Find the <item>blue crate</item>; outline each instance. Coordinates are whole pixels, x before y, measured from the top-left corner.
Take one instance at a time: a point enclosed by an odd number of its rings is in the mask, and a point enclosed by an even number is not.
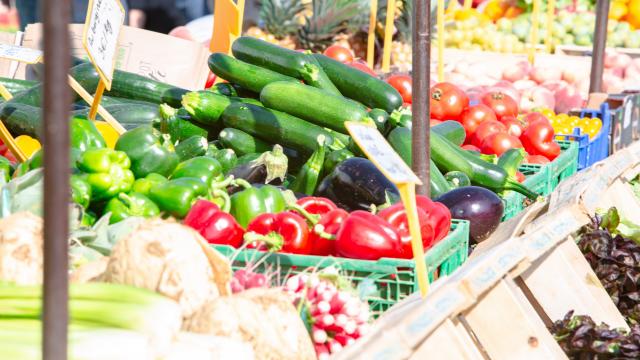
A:
[[[599,110],[589,109],[584,109],[580,111],[580,117],[599,118],[603,124],[599,134],[594,139],[590,141],[588,134],[582,134],[579,128],[574,129],[574,133],[570,135],[556,135],[556,139],[569,140],[574,141],[578,143],[578,172],[609,156],[609,149],[611,129],[611,112],[607,103],[603,103]]]

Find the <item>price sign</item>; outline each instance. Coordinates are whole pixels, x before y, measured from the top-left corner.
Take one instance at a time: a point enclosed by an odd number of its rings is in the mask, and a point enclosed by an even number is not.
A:
[[[210,47],[210,52],[219,52],[227,54],[231,51],[231,45],[235,39],[241,35],[245,0],[238,0],[236,4],[233,0],[216,0],[214,7],[214,14],[213,33],[211,38]]]
[[[17,61],[22,62],[29,64],[35,64],[41,61],[43,56],[43,52],[41,50],[12,45],[4,44],[0,44],[0,58],[4,58]]]
[[[90,120],[95,120],[103,93],[105,89],[110,90],[115,63],[115,54],[119,37],[125,18],[125,11],[119,0],[90,0],[87,11],[87,15],[83,33],[82,42],[89,58],[95,67],[99,74],[101,79],[96,90],[96,94],[92,101],[89,116]],[[120,123],[110,124],[115,127],[120,124]]]
[[[415,184],[422,184],[419,179],[394,150],[378,130],[373,126],[356,122],[345,122],[345,126],[355,142],[383,174],[397,186],[406,211],[408,220],[412,247],[420,292],[423,297],[427,295],[429,285],[422,241],[415,198]]]

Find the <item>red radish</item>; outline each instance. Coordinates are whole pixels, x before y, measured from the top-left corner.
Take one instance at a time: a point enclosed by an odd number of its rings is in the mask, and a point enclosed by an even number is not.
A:
[[[326,301],[323,300],[323,301],[318,302],[316,305],[315,311],[313,313],[314,315],[319,314],[325,314],[330,312],[331,308],[330,304]]]
[[[344,326],[344,332],[347,334],[353,334],[356,332],[357,328],[357,323],[353,320],[349,320]]]
[[[333,338],[337,341],[343,346],[346,346],[351,344],[355,342],[355,340],[353,337],[343,334],[335,334],[337,335]]]
[[[339,342],[334,339],[330,339],[328,342],[329,347],[329,351],[333,354],[334,353],[336,353],[343,349],[343,347]]]
[[[235,293],[243,291],[247,289],[253,288],[264,287],[268,287],[269,279],[267,275],[260,273],[254,272],[254,268],[250,266],[251,267],[236,270],[233,275],[230,284],[232,292]]]
[[[350,298],[349,294],[342,292],[336,292],[332,298],[330,302],[331,306],[331,312],[334,313],[339,312]]]
[[[314,328],[312,331],[312,335],[313,341],[317,344],[323,344],[327,342],[328,338],[327,332],[326,331],[322,329]]]
[[[330,354],[329,350],[327,346],[323,344],[314,344],[315,350],[319,360],[328,359],[330,358]]]
[[[335,317],[333,315],[329,314],[325,314],[323,315],[319,315],[319,317],[316,316],[318,319],[314,325],[320,328],[324,329],[333,325],[334,325],[335,321]]]

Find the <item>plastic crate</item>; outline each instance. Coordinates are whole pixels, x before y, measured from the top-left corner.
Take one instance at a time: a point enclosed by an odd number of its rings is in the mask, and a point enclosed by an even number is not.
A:
[[[292,274],[335,266],[348,276],[357,285],[368,279],[376,288],[376,293],[366,297],[371,309],[377,316],[402,299],[418,290],[417,276],[414,270],[415,265],[413,260],[385,258],[374,261],[331,257],[262,252],[254,250],[238,250],[229,246],[219,245],[214,247],[227,257],[233,260],[232,269],[242,268],[248,263],[260,263],[257,269],[269,269],[277,273],[281,282]],[[449,235],[427,251],[425,255],[425,260],[431,282],[436,276],[449,275],[466,261],[468,255],[469,223],[465,220],[453,220]]]
[[[575,141],[578,145],[577,168],[578,171],[588,167],[595,163],[608,157],[609,153],[610,136],[611,132],[611,114],[608,103],[603,103],[599,110],[591,109],[584,109],[580,111],[580,117],[599,118],[602,122],[602,127],[598,135],[592,140],[590,140],[588,134],[582,134],[579,128],[574,129],[574,133],[570,135],[557,135],[556,138],[558,139]]]
[[[536,164],[524,164],[519,167],[519,171],[523,173],[527,177],[523,183],[523,184],[533,191],[543,196],[548,195],[551,191],[548,186],[549,178],[549,167]],[[513,191],[508,191],[503,198],[504,207],[503,222],[515,216],[525,208],[525,202],[528,201],[523,195]]]
[[[549,177],[549,193],[555,189],[561,181],[576,173],[579,169],[578,159],[579,157],[579,144],[574,141],[569,141],[564,140],[558,141],[562,150],[561,154],[548,165],[549,169],[548,173]]]

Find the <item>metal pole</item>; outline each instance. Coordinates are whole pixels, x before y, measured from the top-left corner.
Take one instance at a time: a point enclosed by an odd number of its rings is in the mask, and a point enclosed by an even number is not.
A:
[[[69,184],[69,129],[68,122],[71,103],[71,95],[67,82],[67,76],[70,64],[70,40],[68,30],[71,4],[69,0],[43,1],[44,43],[44,104],[43,109],[44,129],[43,133],[44,139],[44,262],[43,330],[42,344],[43,360],[63,360],[67,358],[68,292],[68,230],[69,218],[68,214],[70,189]]]
[[[430,74],[430,57],[431,41],[430,37],[431,23],[431,11],[430,2],[426,0],[414,0],[413,27],[412,62],[412,92],[413,96],[412,107],[412,168],[423,184],[415,189],[418,194],[429,196],[430,190],[430,150],[429,146],[430,134],[430,115],[429,96]]]
[[[602,80],[604,61],[604,55],[606,46],[606,42],[608,21],[608,17],[610,2],[609,0],[597,0],[596,5],[596,20],[594,32],[590,81],[590,86],[589,93],[595,93],[602,92]]]

